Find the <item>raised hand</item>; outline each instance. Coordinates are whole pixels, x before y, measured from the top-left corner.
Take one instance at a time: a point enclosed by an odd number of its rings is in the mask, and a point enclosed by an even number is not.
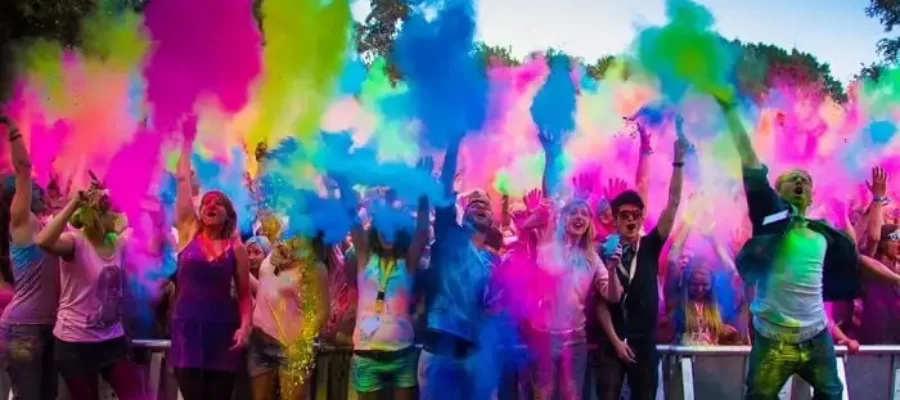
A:
[[[532,212],[538,209],[541,205],[544,195],[541,189],[532,189],[523,197],[523,201],[528,211]]]
[[[577,175],[572,178],[572,185],[575,189],[577,194],[587,196],[595,194],[597,187],[597,177],[593,174],[585,173]]]
[[[608,184],[604,192],[604,197],[611,201],[617,196],[628,189],[627,183],[623,180],[618,178],[613,178],[608,181]]]
[[[562,149],[562,139],[561,135],[543,129],[539,129],[538,136],[540,142],[544,150],[546,155],[551,156],[557,156],[561,153]]]
[[[434,160],[431,156],[426,156],[419,159],[416,166],[417,168],[426,172],[430,175],[433,175],[434,171]]]
[[[256,161],[259,162],[263,161],[267,156],[268,154],[268,148],[267,144],[263,141],[258,143],[255,149],[254,153]]]
[[[887,184],[888,176],[885,170],[881,167],[874,167],[872,170],[872,175],[871,182],[869,181],[866,182],[867,187],[874,197],[878,198],[882,198],[886,195],[887,189]]]
[[[184,120],[182,126],[183,135],[184,135],[185,146],[188,146],[192,145],[196,137],[198,130],[198,118],[196,114],[189,114]]]

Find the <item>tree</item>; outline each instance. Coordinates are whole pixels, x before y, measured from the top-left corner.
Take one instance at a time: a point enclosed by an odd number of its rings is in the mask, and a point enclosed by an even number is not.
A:
[[[616,62],[616,57],[610,55],[606,55],[599,58],[592,64],[586,66],[586,73],[592,77],[597,80],[601,80],[604,76],[609,68]]]
[[[390,57],[393,47],[393,43],[401,23],[409,15],[409,6],[402,0],[371,0],[371,10],[363,23],[355,25],[357,44],[357,50],[369,61],[381,57]]]
[[[521,64],[520,60],[512,56],[512,51],[511,47],[495,46],[488,45],[483,42],[476,43],[476,52],[484,57],[485,65],[493,65],[516,66]]]
[[[877,18],[884,27],[885,32],[891,33],[896,26],[900,25],[900,1],[894,0],[870,0],[870,4],[866,8],[866,14],[870,17]],[[896,37],[892,38],[883,38],[877,42],[877,50],[885,60],[891,63],[900,61],[900,38]]]
[[[832,76],[829,64],[821,62],[813,55],[794,49],[789,52],[784,49],[774,45],[758,43],[754,44],[744,43],[736,40],[729,43],[739,55],[736,71],[738,85],[741,90],[758,98],[777,85],[783,84],[814,89],[828,95],[837,102],[846,102],[847,96],[841,83]]]

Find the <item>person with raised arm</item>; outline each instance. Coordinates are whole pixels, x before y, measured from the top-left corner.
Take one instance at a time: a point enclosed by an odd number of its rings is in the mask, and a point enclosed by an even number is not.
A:
[[[425,292],[427,327],[422,336],[423,349],[419,361],[419,376],[420,398],[424,400],[447,399],[470,399],[475,392],[477,370],[469,362],[478,345],[479,329],[487,317],[487,293],[491,269],[500,259],[489,249],[485,240],[489,231],[493,226],[493,216],[490,199],[483,191],[474,191],[467,197],[463,210],[463,225],[457,224],[454,184],[458,160],[459,140],[448,146],[440,177],[446,195],[451,201],[448,205],[436,208],[434,224],[434,242],[431,249],[431,259],[425,282]]]
[[[816,399],[841,399],[844,389],[837,370],[834,345],[829,329],[824,300],[849,300],[860,295],[860,272],[856,244],[852,239],[826,222],[807,218],[806,213],[812,202],[813,178],[807,171],[799,169],[789,170],[779,175],[773,187],[768,178],[768,169],[759,159],[740,118],[738,105],[732,92],[725,91],[714,94],[723,109],[730,133],[741,160],[743,181],[753,234],[736,257],[737,268],[746,285],[756,285],[757,293],[751,304],[752,322],[752,345],[746,382],[746,399],[778,399],[781,388],[792,375],[797,374],[814,388]]]
[[[418,268],[429,238],[430,212],[428,200],[423,196],[419,199],[414,229],[408,229],[402,221],[399,226],[389,227],[375,215],[368,229],[364,228],[358,216],[358,205],[353,190],[345,180],[339,180],[341,195],[354,221],[350,231],[351,239],[355,253],[355,263],[345,265],[348,274],[356,279],[357,294],[356,321],[352,339],[354,351],[351,368],[352,384],[360,400],[375,400],[383,398],[387,389],[393,387],[393,398],[397,400],[411,400],[416,398],[417,376],[417,353],[414,343],[415,336],[413,316],[413,285]],[[419,162],[419,167],[430,175],[434,164],[429,157]],[[393,208],[393,202],[387,201],[386,207]]]
[[[612,200],[611,205],[618,233],[610,237],[604,245],[603,258],[606,264],[614,268],[623,288],[623,294],[618,301],[601,301],[596,310],[605,338],[601,342],[597,357],[598,371],[596,391],[600,399],[614,400],[619,398],[624,379],[628,380],[632,399],[655,399],[658,385],[658,355],[656,349],[656,336],[659,300],[659,284],[658,280],[659,260],[663,246],[672,230],[682,195],[684,158],[689,148],[688,142],[679,132],[679,136],[674,145],[674,158],[667,203],[654,229],[642,236],[640,232],[644,221],[645,211],[644,201],[637,192],[629,190],[621,193]]]
[[[3,204],[10,204],[9,227],[9,244],[10,260],[13,277],[13,296],[0,318],[0,340],[5,351],[3,357],[16,399],[55,399],[57,395],[58,378],[53,355],[53,329],[57,314],[59,291],[59,258],[40,249],[35,241],[35,236],[46,223],[49,211],[39,187],[33,184],[31,161],[21,133],[12,121],[0,115],[0,125],[5,125],[8,132],[12,163],[15,172],[13,191],[4,193],[4,197],[12,195],[12,200],[4,199]]]
[[[171,344],[169,359],[174,368],[179,389],[185,400],[214,400],[231,398],[236,372],[243,359],[240,352],[246,346],[251,329],[250,263],[247,252],[237,233],[237,215],[231,200],[223,192],[211,191],[202,194],[198,215],[192,201],[193,187],[190,159],[196,120],[192,118],[185,123],[185,139],[177,170],[176,219],[179,241],[179,250],[176,277],[176,289],[171,321]],[[232,281],[236,282],[237,300],[231,298]]]
[[[96,179],[89,190],[80,192],[35,236],[35,243],[43,250],[65,261],[60,269],[60,290],[57,317],[53,332],[54,338],[54,360],[73,398],[90,400],[99,398],[99,376],[107,381],[121,400],[141,399],[140,376],[138,368],[133,359],[123,320],[127,279],[124,267],[127,240],[117,234],[116,226],[120,216],[111,210],[110,198]],[[66,231],[70,221],[76,230]]]

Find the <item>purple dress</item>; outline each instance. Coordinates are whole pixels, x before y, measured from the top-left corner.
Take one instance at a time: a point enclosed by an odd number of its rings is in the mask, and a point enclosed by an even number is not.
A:
[[[241,360],[241,352],[228,350],[233,344],[233,336],[240,323],[239,309],[236,301],[231,295],[231,286],[236,265],[234,253],[231,248],[215,259],[209,262],[196,237],[188,245],[179,255],[176,279],[176,294],[171,322],[171,346],[168,358],[174,368],[192,368],[234,372],[238,367]]]

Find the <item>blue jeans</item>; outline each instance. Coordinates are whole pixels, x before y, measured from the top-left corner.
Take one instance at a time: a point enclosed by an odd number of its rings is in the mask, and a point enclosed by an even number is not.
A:
[[[841,400],[844,387],[838,376],[834,344],[830,335],[826,329],[810,340],[799,343],[790,343],[767,338],[754,331],[752,349],[750,355],[747,382],[746,400],[777,400],[779,392],[790,377],[795,374],[799,376],[814,388],[814,400]]]
[[[11,382],[11,388],[14,394],[13,399],[38,400],[55,400],[57,396],[58,375],[54,359],[54,339],[52,333],[53,325],[19,325],[13,324],[0,326],[0,342],[2,342],[2,354]]]

